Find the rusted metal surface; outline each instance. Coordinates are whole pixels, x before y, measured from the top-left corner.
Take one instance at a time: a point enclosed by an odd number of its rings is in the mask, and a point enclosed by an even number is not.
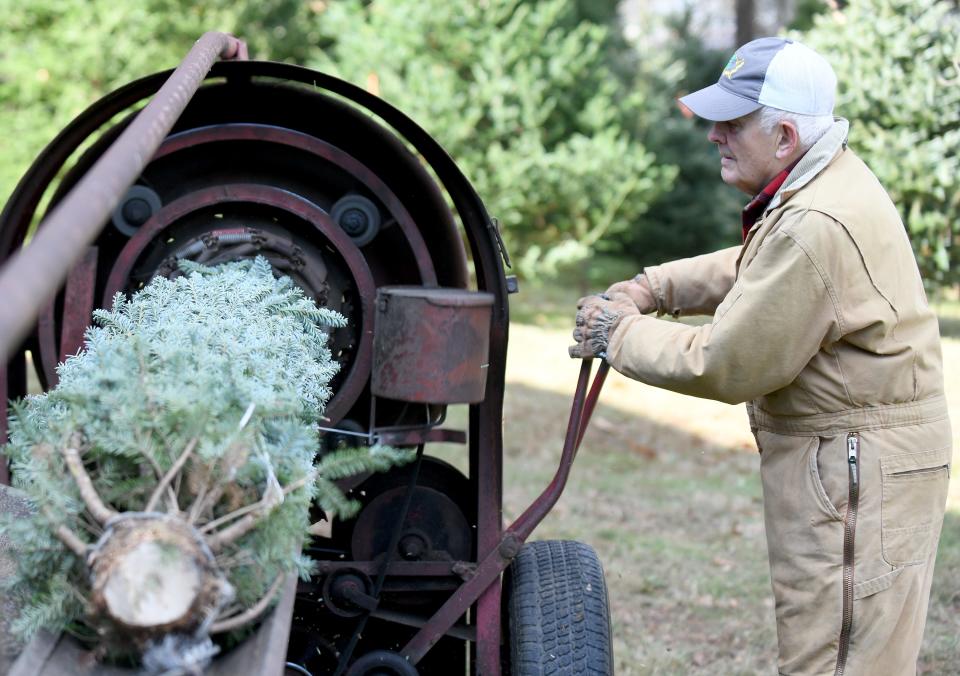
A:
[[[153,99],[88,173],[42,223],[30,246],[17,252],[0,271],[0,297],[5,301],[0,307],[0,361],[6,361],[26,334],[41,308],[54,295],[69,271],[93,241],[121,196],[134,181],[170,130],[217,57],[233,58],[242,53],[241,41],[223,33],[206,33],[196,44]]]
[[[423,561],[447,561],[468,559],[471,553],[472,530],[466,518],[452,499],[438,490],[417,485],[410,499],[409,511],[402,525],[395,523],[407,493],[407,488],[402,486],[380,493],[360,514],[352,533],[351,550],[354,560],[363,561],[377,560],[387,553],[392,560]],[[393,527],[400,528],[396,549],[388,552]]]
[[[35,356],[38,368],[42,369],[45,383],[49,389],[58,383],[57,365],[66,360],[67,356],[76,354],[83,344],[84,333],[90,322],[94,304],[98,252],[96,247],[88,247],[84,255],[68,272],[64,293],[63,310],[58,348],[56,313],[56,299],[52,299],[43,309],[38,319],[38,336],[41,346],[40,354]]]
[[[60,360],[65,361],[68,356],[75,355],[83,345],[84,333],[91,320],[91,315],[94,308],[94,291],[96,278],[98,253],[96,247],[89,247],[83,256],[68,274],[65,290],[64,303],[64,312],[61,332],[60,349]]]
[[[304,82],[314,90],[332,92],[378,116],[394,129],[375,124],[368,127],[344,125],[340,129],[357,129],[346,152],[374,169],[386,169],[376,165],[377,144],[408,145],[428,166],[446,190],[462,224],[475,266],[477,288],[493,294],[492,319],[488,330],[489,350],[485,399],[471,405],[469,439],[470,473],[469,500],[475,504],[476,546],[481,562],[502,543],[502,446],[501,429],[507,332],[506,284],[495,232],[479,198],[453,162],[426,132],[379,98],[327,75],[285,64],[224,64],[215,65],[214,74],[237,80],[214,88],[242,90],[239,84],[255,75],[258,83],[267,78]],[[395,175],[385,182],[407,203],[428,250],[428,262],[436,266],[438,282],[450,286],[466,286],[465,265],[453,264],[460,235],[446,226],[445,218],[431,219],[422,208],[418,215],[414,207],[428,201],[439,202],[435,211],[440,217],[445,206],[439,192],[427,189],[434,185],[432,178],[424,182],[422,193],[417,179],[409,178],[405,184]],[[476,595],[475,613],[471,613],[471,630],[476,629],[476,669],[482,674],[498,674],[501,643],[499,584],[486,583]],[[444,586],[463,578],[474,579],[478,566],[474,561],[446,562],[393,562],[387,570],[389,577],[407,579],[410,585],[435,584],[426,577],[437,574],[432,567],[446,567]],[[122,93],[133,102],[148,94],[157,78],[148,78]],[[370,266],[376,285],[411,282],[394,280],[384,269]],[[29,210],[23,206],[30,195],[25,195],[13,209],[24,216]],[[0,233],[0,240],[23,235],[20,229]],[[371,575],[380,569],[372,562],[353,562],[357,566],[370,565]],[[113,254],[99,263],[106,271],[113,263]],[[330,117],[321,115],[316,123],[329,126]],[[425,673],[448,673],[430,671],[429,659],[423,662]],[[414,570],[413,566],[423,566],[407,576],[401,575],[400,570]],[[414,161],[410,176],[423,169]],[[399,585],[400,579],[388,580],[387,588]],[[369,146],[362,152],[357,152],[357,143]],[[434,651],[434,656],[443,650],[443,642]],[[114,99],[111,105],[118,106],[122,97]],[[456,572],[458,578],[449,578],[450,571]],[[75,128],[70,133],[81,139]],[[349,417],[359,417],[356,410]],[[62,154],[61,150],[46,157]],[[492,576],[495,583],[499,570]],[[424,436],[422,441],[435,441]]]
[[[378,290],[374,358],[371,388],[375,395],[406,401],[428,403],[475,403],[483,400],[486,388],[486,371],[488,363],[492,294],[455,289],[408,287],[383,287]]]
[[[437,428],[430,428],[426,429],[402,430],[393,431],[388,429],[374,429],[374,439],[378,442],[386,445],[401,446],[412,446],[424,443],[453,443],[464,444],[467,440],[466,432],[459,430]]]
[[[198,128],[172,135],[161,146],[153,160],[158,160],[183,150],[203,145],[209,152],[216,152],[207,144],[231,141],[259,142],[293,147],[313,155],[338,167],[368,188],[386,207],[399,226],[410,246],[422,283],[429,286],[437,285],[437,279],[425,241],[407,209],[395,194],[375,172],[345,152],[333,145],[308,134],[269,125],[237,123]]]

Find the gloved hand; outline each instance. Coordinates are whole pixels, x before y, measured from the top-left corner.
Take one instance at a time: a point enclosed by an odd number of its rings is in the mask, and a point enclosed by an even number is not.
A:
[[[626,294],[621,293],[611,296],[603,293],[580,298],[577,305],[576,326],[573,332],[573,337],[577,344],[568,348],[569,355],[574,358],[605,358],[610,337],[623,317],[639,313],[638,307],[634,300]]]
[[[604,295],[612,297],[618,294],[624,294],[631,298],[636,305],[638,310],[642,314],[646,314],[657,310],[657,302],[651,287],[647,279],[644,274],[639,274],[631,279],[615,283],[607,289]]]

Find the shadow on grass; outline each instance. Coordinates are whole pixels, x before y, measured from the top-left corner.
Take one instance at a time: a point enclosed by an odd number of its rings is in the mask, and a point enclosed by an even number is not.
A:
[[[601,403],[594,415],[560,501],[533,534],[533,539],[564,539],[585,541],[597,550],[605,569],[613,617],[616,671],[620,675],[672,674],[748,674],[773,672],[776,640],[764,543],[756,453],[714,443],[698,435]],[[505,519],[509,524],[549,482],[557,467],[572,397],[511,382],[507,387],[504,432]]]

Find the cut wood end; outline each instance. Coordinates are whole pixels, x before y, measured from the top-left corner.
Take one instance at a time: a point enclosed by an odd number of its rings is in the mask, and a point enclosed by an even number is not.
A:
[[[131,627],[146,628],[185,621],[202,588],[203,572],[192,554],[184,551],[174,544],[155,541],[148,541],[136,545],[115,563],[103,588],[103,596],[107,610],[111,617]]]
[[[91,604],[93,613],[143,637],[171,631],[186,631],[200,625],[212,611],[219,607],[222,594],[229,587],[195,529],[179,519],[158,516],[154,518],[122,518],[108,530],[91,560],[92,584]]]

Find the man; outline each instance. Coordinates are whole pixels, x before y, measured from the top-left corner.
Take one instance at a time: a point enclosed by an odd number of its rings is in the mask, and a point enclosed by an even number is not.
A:
[[[947,491],[952,437],[944,395],[937,321],[927,302],[905,229],[892,202],[869,170],[846,145],[848,121],[832,118],[836,78],[824,58],[797,42],[765,37],[737,49],[716,84],[680,99],[694,114],[714,122],[708,137],[719,148],[722,180],[754,197],[743,211],[744,245],[646,269],[638,278],[613,285],[605,294],[581,299],[571,356],[604,357],[619,372],[651,385],[731,403],[745,402],[759,449],[770,568],[775,599],[781,674],[895,675],[915,673]],[[712,322],[696,327],[644,315],[656,311],[657,315],[713,314]]]

